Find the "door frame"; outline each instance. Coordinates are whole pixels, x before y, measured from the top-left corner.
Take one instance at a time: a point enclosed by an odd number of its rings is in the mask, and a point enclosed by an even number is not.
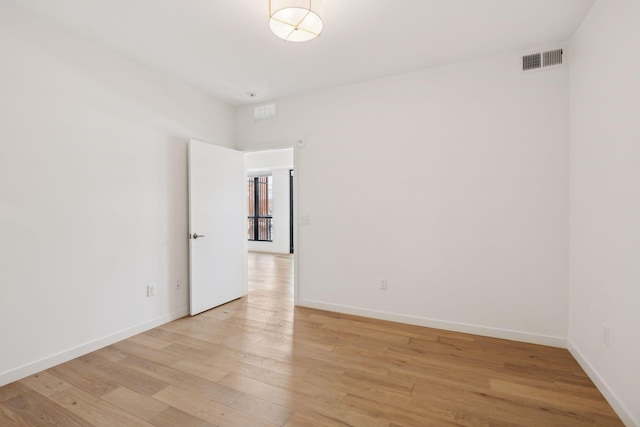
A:
[[[293,276],[294,302],[295,306],[299,305],[300,286],[298,278],[299,275],[298,270],[300,253],[298,223],[297,219],[299,216],[298,212],[299,200],[299,184],[298,180],[299,174],[299,163],[298,159],[299,153],[299,148],[296,143],[291,145],[280,145],[263,147],[259,146],[241,150],[244,153],[289,149],[293,149],[293,206],[290,206],[290,210],[293,214],[294,221],[293,225],[294,259],[294,272]],[[248,249],[245,252],[245,277],[248,277]],[[244,216],[246,230],[248,226],[247,215]],[[247,201],[245,196],[245,213],[247,210]],[[246,174],[246,166],[245,168],[245,176]]]

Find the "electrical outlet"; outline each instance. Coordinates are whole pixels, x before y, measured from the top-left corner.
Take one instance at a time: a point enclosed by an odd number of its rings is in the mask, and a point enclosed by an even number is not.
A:
[[[607,325],[603,325],[602,330],[602,339],[604,345],[609,346],[610,331],[608,326]]]
[[[180,290],[182,288],[182,284],[181,280],[177,280],[176,283],[175,288],[176,290]]]
[[[155,285],[147,285],[147,297],[154,297],[156,292]]]
[[[382,277],[378,279],[379,287],[380,290],[386,290],[387,288],[387,279],[383,277]]]

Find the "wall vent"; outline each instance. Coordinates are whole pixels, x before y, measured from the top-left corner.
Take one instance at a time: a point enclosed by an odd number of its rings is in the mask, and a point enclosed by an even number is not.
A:
[[[564,48],[559,48],[542,52],[530,53],[522,56],[522,71],[527,71],[539,69],[560,67],[564,65]]]
[[[276,115],[276,104],[269,104],[260,106],[254,108],[254,121],[260,121],[274,119]]]
[[[562,65],[563,61],[563,49],[554,49],[556,50],[547,51],[543,53],[543,66],[546,67],[556,65]]]
[[[524,71],[541,68],[542,64],[540,52],[535,54],[532,54],[523,56],[522,61],[522,70]]]

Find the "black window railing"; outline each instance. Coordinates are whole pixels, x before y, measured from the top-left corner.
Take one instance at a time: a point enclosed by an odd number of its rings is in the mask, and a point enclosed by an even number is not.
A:
[[[273,226],[271,202],[272,196],[272,176],[261,176],[259,177],[248,177],[248,206],[249,210],[248,215],[248,240],[253,241],[266,241],[271,242],[273,238]]]
[[[258,217],[252,216],[248,216],[248,241],[272,241],[273,225],[273,216],[264,216]]]

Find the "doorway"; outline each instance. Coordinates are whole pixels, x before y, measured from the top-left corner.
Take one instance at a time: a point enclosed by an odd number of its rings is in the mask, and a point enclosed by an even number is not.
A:
[[[244,152],[244,161],[246,185],[247,210],[246,214],[247,222],[247,250],[249,291],[251,291],[251,283],[257,283],[251,276],[257,272],[252,271],[257,264],[251,260],[261,260],[261,270],[266,269],[264,263],[271,263],[278,264],[280,269],[285,265],[291,265],[292,291],[295,300],[296,295],[295,272],[296,257],[294,253],[295,229],[295,222],[293,216],[295,212],[295,182],[294,148],[289,148]],[[286,258],[291,261],[285,262]]]

